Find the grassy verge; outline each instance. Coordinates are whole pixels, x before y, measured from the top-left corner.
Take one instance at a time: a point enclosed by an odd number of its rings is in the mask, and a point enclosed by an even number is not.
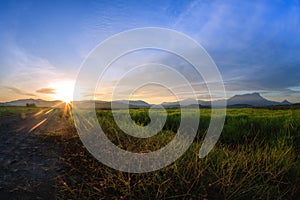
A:
[[[299,158],[300,148],[300,110],[235,109],[229,109],[221,138],[211,153],[203,159],[198,158],[199,149],[202,142],[203,134],[206,130],[209,122],[210,109],[202,109],[198,134],[194,142],[187,152],[175,162],[166,168],[153,172],[142,174],[133,174],[116,171],[100,163],[89,154],[82,144],[75,132],[74,128],[69,131],[73,133],[61,140],[64,147],[64,154],[62,160],[65,166],[65,174],[58,178],[59,182],[58,187],[60,191],[58,198],[64,199],[68,198],[73,199],[221,199],[297,199],[300,195],[300,162]],[[169,114],[167,121],[161,133],[151,140],[136,141],[120,131],[112,119],[111,111],[98,110],[97,114],[100,123],[108,136],[114,143],[132,151],[142,151],[153,150],[171,140],[176,129],[179,112],[178,110],[168,110]],[[149,119],[145,114],[146,110],[132,110],[132,118],[141,124],[147,124]],[[124,141],[129,141],[126,145]]]
[[[2,106],[4,107],[0,107],[0,118],[3,117],[11,116],[15,115],[19,115],[31,113],[40,111],[43,108],[32,107],[16,106]]]

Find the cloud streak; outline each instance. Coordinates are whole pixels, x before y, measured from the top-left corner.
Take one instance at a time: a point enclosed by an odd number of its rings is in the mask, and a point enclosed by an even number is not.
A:
[[[67,78],[72,79],[70,72],[76,73],[80,64],[71,67],[67,63],[80,61],[87,55],[89,51],[109,36],[128,29],[149,26],[155,26],[174,29],[190,36],[200,43],[208,52],[216,63],[223,77],[229,96],[236,93],[259,92],[278,98],[289,96],[300,103],[299,90],[291,90],[290,88],[300,88],[300,56],[300,6],[299,1],[275,1],[271,3],[267,1],[241,1],[237,0],[219,1],[171,1],[166,0],[158,3],[143,1],[133,1],[127,2],[117,1],[113,3],[102,1],[91,4],[82,4],[77,2],[71,5],[67,9],[58,2],[51,5],[47,3],[36,4],[32,3],[27,10],[23,10],[24,4],[13,5],[14,12],[3,6],[0,15],[5,23],[0,28],[0,70],[0,85],[13,85],[15,89],[2,90],[7,93],[11,92],[14,99],[18,97],[14,94],[32,94],[24,91],[35,91],[44,98],[55,91],[49,90],[51,83],[61,81]],[[146,53],[136,54],[123,59],[119,63],[113,64],[106,77],[106,86],[101,88],[96,97],[104,98],[114,84],[133,65],[148,63],[152,61],[171,66],[185,76],[193,83],[202,83],[201,79],[189,65],[175,56]],[[151,74],[141,71],[139,78],[151,78]],[[154,88],[147,88],[149,94],[157,92]],[[58,10],[62,12],[54,16],[50,13]],[[197,85],[199,92],[199,96],[202,91],[201,87]],[[128,86],[135,85],[133,80]],[[46,10],[40,8],[45,6],[48,5]],[[163,96],[163,91],[156,94]],[[48,24],[48,28],[43,25]]]
[[[56,92],[56,90],[52,88],[43,88],[36,90],[37,93],[50,94],[55,94]]]
[[[37,96],[35,94],[26,92],[19,89],[15,87],[5,86],[3,87],[7,89],[8,89],[15,93],[16,94],[28,96],[35,97]]]

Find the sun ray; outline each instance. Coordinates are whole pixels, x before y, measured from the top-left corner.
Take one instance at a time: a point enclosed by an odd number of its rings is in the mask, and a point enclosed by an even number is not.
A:
[[[57,82],[50,85],[50,87],[54,88],[55,89],[55,93],[53,94],[53,98],[56,100],[61,100],[68,104],[72,101],[73,97],[73,91],[74,83],[71,81],[63,81],[61,82]]]

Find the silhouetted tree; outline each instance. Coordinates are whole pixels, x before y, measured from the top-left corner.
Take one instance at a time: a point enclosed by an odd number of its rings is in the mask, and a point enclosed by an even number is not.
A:
[[[35,103],[26,103],[26,107],[36,107]]]

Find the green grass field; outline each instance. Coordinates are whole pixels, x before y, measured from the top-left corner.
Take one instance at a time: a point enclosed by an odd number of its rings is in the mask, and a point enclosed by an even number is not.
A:
[[[85,199],[220,199],[296,199],[300,197],[300,109],[286,109],[278,110],[248,108],[228,109],[224,128],[221,136],[215,148],[203,159],[198,158],[199,149],[210,120],[210,109],[200,109],[201,117],[197,136],[188,151],[174,163],[167,167],[157,171],[143,174],[134,174],[116,171],[100,163],[88,153],[76,135],[63,140],[65,154],[62,159],[67,169],[64,175],[59,178],[60,198]],[[173,139],[179,124],[180,110],[169,108],[167,121],[162,131],[153,137],[145,139],[137,139],[122,132],[114,122],[111,110],[97,110],[97,115],[101,126],[110,140],[121,148],[135,152],[153,151],[163,146]],[[131,118],[138,124],[145,125],[149,123],[148,111],[144,109],[131,109]],[[190,110],[192,116],[197,112]],[[74,127],[69,130],[75,133]]]
[[[41,109],[42,108],[32,107],[16,106],[2,106],[4,107],[0,107],[0,118],[3,117],[11,116],[15,115],[26,114],[40,111]]]

